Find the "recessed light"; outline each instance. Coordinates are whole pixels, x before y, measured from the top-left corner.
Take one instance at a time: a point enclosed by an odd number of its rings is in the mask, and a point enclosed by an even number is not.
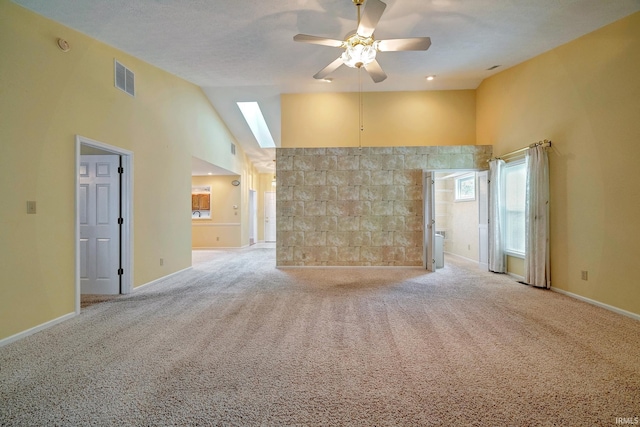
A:
[[[434,75],[430,75],[426,77],[426,79],[427,81],[431,81],[435,79],[436,76]]]
[[[213,175],[210,171],[208,174],[209,175]]]
[[[320,80],[327,83],[330,83],[334,80],[331,78],[324,78]]]

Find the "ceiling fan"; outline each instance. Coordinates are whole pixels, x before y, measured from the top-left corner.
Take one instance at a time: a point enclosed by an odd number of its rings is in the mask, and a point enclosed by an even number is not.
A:
[[[427,50],[432,43],[429,37],[406,38],[402,39],[375,40],[373,36],[376,26],[386,8],[386,4],[379,0],[367,0],[361,17],[360,8],[366,0],[352,0],[357,8],[358,26],[356,31],[347,35],[344,41],[309,35],[298,34],[293,37],[294,41],[342,48],[346,50],[339,57],[313,76],[316,79],[323,79],[344,64],[352,68],[359,68],[364,67],[367,72],[375,83],[385,80],[387,76],[376,59],[377,52],[423,50]]]

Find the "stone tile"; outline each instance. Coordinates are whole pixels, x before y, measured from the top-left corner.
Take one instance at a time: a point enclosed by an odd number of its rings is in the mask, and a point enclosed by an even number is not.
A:
[[[405,217],[405,230],[408,231],[418,231],[422,232],[424,229],[424,218],[421,214],[421,216],[409,216]]]
[[[278,201],[277,205],[276,203],[277,216],[290,217],[288,216],[295,217],[304,215],[304,203],[301,201]]]
[[[358,231],[360,228],[360,217],[347,216],[345,217],[337,217],[337,227],[338,231]]]
[[[360,199],[361,186],[337,186],[337,200],[352,201]]]
[[[380,155],[371,155],[367,156],[361,156],[360,161],[360,168],[358,169],[365,170],[378,170],[382,169],[382,159]]]
[[[378,247],[362,246],[360,249],[360,260],[363,261],[369,262],[375,265],[383,260],[383,247]]]
[[[293,170],[293,157],[291,156],[282,156],[277,158],[277,166],[278,171],[289,171]]]
[[[277,171],[277,180],[282,182],[282,186],[298,186],[304,184],[304,172],[300,171],[281,171],[283,172]]]
[[[393,215],[393,201],[382,200],[384,201],[374,201],[370,202],[371,204],[371,215]]]
[[[409,247],[405,249],[405,261],[411,263],[415,263],[412,265],[422,265],[423,261],[424,254],[422,246],[412,246],[414,247]]]
[[[386,216],[384,222],[384,229],[390,231],[403,231],[406,229],[405,222],[405,216]]]
[[[404,199],[407,200],[423,200],[423,186],[413,185],[411,186],[405,186],[404,189]]]
[[[294,170],[299,171],[311,171],[315,170],[314,157],[312,156],[308,156],[302,155],[304,156],[295,156],[293,162],[293,166]]]
[[[396,200],[405,200],[405,186],[401,185],[389,185],[387,186],[382,186],[383,200],[395,201]]]
[[[314,158],[315,168],[316,171],[321,171],[336,170],[337,164],[337,156],[324,156],[320,157]]]
[[[365,231],[384,231],[384,227],[385,223],[384,219],[388,217],[382,216],[370,216],[368,217],[362,217],[360,220],[360,230]]]
[[[326,215],[326,201],[306,201],[305,204],[305,216],[322,216]]]
[[[304,155],[307,156],[325,156],[326,154],[326,148],[304,148]]]
[[[326,232],[320,231],[308,231],[304,233],[304,246],[326,246]]]
[[[413,155],[417,153],[417,147],[393,147],[393,153],[396,154],[409,155]]]
[[[316,226],[315,217],[298,216],[293,218],[293,230],[298,231],[314,231]]]
[[[304,237],[305,233],[300,231],[281,231],[283,232],[278,232],[277,237],[278,244],[287,247],[294,247],[299,246],[304,244]]]
[[[473,169],[475,165],[474,162],[474,158],[473,154],[457,154],[451,156],[450,167],[453,169]]]
[[[336,171],[327,171],[326,176],[326,185],[342,186],[346,186],[350,184],[351,178],[350,171],[342,170]]]
[[[386,247],[382,247],[383,251],[383,259],[390,261],[405,261],[405,247],[388,246],[384,246]]]
[[[371,215],[371,201],[353,201],[350,205],[350,209],[349,216],[366,216]]]
[[[343,201],[337,200],[339,201],[327,201],[326,208],[326,215],[331,216],[341,217],[348,216],[350,212],[351,205],[349,201]]]
[[[292,216],[288,216],[284,217],[279,215],[277,215],[277,230],[280,231],[293,231],[293,218]]]
[[[344,247],[349,246],[350,240],[350,232],[346,231],[330,231],[326,233],[326,243],[328,247]]]
[[[358,262],[360,259],[360,247],[337,247],[337,255],[338,259],[342,262]]]
[[[326,148],[326,153],[327,155],[331,155],[339,157],[350,155],[352,155],[352,151],[350,148],[342,147],[328,147],[330,148]]]
[[[370,150],[370,154],[375,155],[380,155],[393,154],[394,152],[394,147],[370,147],[369,150]]]
[[[393,246],[393,232],[385,231],[375,231],[371,233],[372,246]]]
[[[409,155],[405,156],[404,165],[404,169],[427,169],[427,160],[428,156],[425,154],[416,154],[414,155]]]
[[[371,185],[393,185],[393,170],[378,170],[376,171],[365,171],[369,172]]]
[[[326,171],[305,171],[305,177],[304,181],[305,185],[310,186],[315,186],[326,185]]]
[[[422,246],[422,233],[416,232],[394,232],[394,246],[399,246],[403,247],[407,249],[411,247]]]
[[[315,186],[305,186],[301,185],[294,188],[294,192],[293,196],[294,200],[303,201],[311,201],[315,200]]]
[[[368,170],[355,170],[349,172],[349,180],[348,185],[370,185],[372,181],[372,171]]]
[[[361,186],[360,191],[360,200],[369,200],[373,201],[378,200],[384,200],[384,189],[380,186],[371,185],[369,186]]]
[[[371,246],[371,232],[363,231],[355,231],[350,233],[350,237],[349,246]]]
[[[399,216],[421,216],[423,213],[422,202],[413,200],[398,200],[394,202],[394,215]]]
[[[282,262],[290,261],[293,261],[293,247],[284,247],[278,246],[276,249],[276,258],[280,266]]]
[[[333,216],[318,216],[314,217],[314,221],[315,225],[314,227],[315,231],[337,231],[337,217]]]
[[[460,149],[460,153],[471,154],[475,154],[477,150],[477,146],[473,145],[466,145],[464,146],[459,146]]]
[[[436,146],[419,146],[421,147],[416,147],[417,149],[416,153],[419,154],[437,154],[438,152],[438,147]]]
[[[427,163],[427,169],[449,169],[452,167],[450,166],[451,160],[449,154],[434,154],[428,156]]]
[[[381,169],[386,170],[399,170],[405,168],[405,158],[403,155],[393,154],[388,154],[380,156],[380,161]]]
[[[315,186],[315,200],[319,201],[326,200],[324,201],[333,200],[337,199],[337,186]]]
[[[337,158],[337,170],[356,170],[360,169],[360,157],[358,156],[348,155],[350,156],[342,156]]]
[[[295,187],[281,185],[279,182],[278,185],[276,193],[276,198],[278,202],[283,201],[288,201],[293,200],[293,188]]]
[[[461,152],[460,146],[439,146],[438,149],[438,153],[441,154],[457,154]]]
[[[394,185],[401,185],[405,186],[410,185],[421,185],[422,179],[422,170],[408,169],[410,170],[398,170],[394,171]]]

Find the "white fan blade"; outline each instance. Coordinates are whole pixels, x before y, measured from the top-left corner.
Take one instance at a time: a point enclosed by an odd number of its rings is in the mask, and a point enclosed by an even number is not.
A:
[[[372,62],[364,66],[367,72],[375,83],[379,83],[387,78],[387,76],[377,61],[373,60]]]
[[[323,79],[342,65],[343,65],[342,57],[338,57],[338,58],[314,75],[313,78],[318,79]]]
[[[379,0],[366,0],[363,13],[357,30],[357,34],[366,38],[371,36],[375,30],[375,28],[383,13],[386,7],[386,4]]]
[[[382,40],[378,41],[378,51],[382,52],[391,51],[405,51],[426,50],[431,46],[431,41],[429,37],[419,37],[417,38],[394,39],[386,40]]]
[[[294,41],[321,45],[333,47],[342,47],[343,41],[321,37],[309,35],[302,34],[298,34],[293,37]]]

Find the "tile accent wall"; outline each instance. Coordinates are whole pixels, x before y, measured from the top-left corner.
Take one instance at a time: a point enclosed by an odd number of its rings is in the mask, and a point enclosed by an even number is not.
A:
[[[492,153],[492,146],[431,146],[423,147],[276,148],[276,173],[277,179],[276,202],[277,227],[276,266],[423,266],[423,170],[472,169],[485,170]]]

